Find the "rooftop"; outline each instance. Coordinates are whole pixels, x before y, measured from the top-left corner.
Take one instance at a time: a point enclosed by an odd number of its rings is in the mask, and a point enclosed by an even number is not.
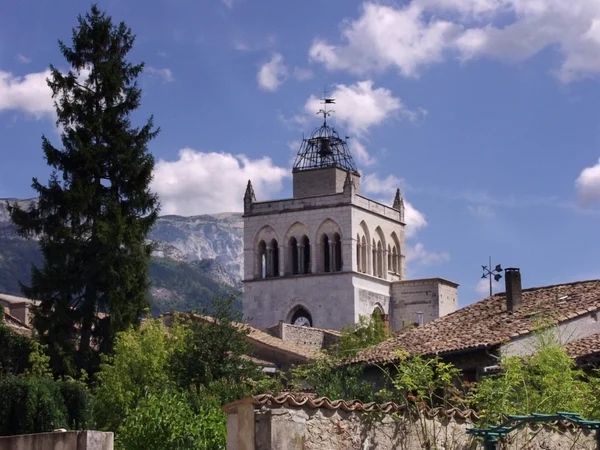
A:
[[[409,329],[378,345],[360,353],[352,362],[369,362],[376,363],[396,360],[395,352],[400,349],[413,353],[428,355],[435,355],[495,346],[532,332],[541,319],[556,324],[593,312],[600,308],[600,280],[592,280],[526,289],[522,291],[523,304],[516,310],[511,312],[507,311],[505,293],[496,294],[433,321],[421,327]]]

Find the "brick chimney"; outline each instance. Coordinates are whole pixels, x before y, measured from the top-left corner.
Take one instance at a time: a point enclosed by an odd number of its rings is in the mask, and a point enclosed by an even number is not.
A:
[[[505,275],[506,296],[507,310],[510,311],[514,311],[520,307],[522,303],[522,288],[520,270],[517,268],[505,268]]]

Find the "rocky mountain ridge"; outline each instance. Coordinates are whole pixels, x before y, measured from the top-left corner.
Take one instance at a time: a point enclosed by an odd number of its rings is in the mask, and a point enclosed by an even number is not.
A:
[[[223,213],[218,214],[187,217],[171,215],[159,217],[148,238],[156,243],[150,270],[153,284],[150,294],[154,312],[169,310],[184,310],[202,307],[215,295],[240,295],[243,266],[243,223],[241,213]],[[11,221],[5,203],[17,203],[25,209],[36,203],[37,199],[0,199],[0,291],[19,295],[18,282],[20,277],[26,277],[22,282],[28,282],[29,268],[32,262],[41,263],[41,256],[35,238],[25,239],[19,235]]]

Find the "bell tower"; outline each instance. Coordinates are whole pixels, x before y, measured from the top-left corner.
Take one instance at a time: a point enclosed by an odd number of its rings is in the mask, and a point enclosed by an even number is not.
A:
[[[262,201],[256,198],[249,180],[244,199],[244,273],[243,312],[251,324],[260,328],[267,328],[281,321],[291,324],[339,330],[342,326],[357,322],[360,315],[369,315],[377,311],[390,321],[392,312],[392,285],[405,279],[405,258],[404,203],[399,190],[389,206],[363,196],[360,191],[360,176],[345,139],[327,122],[333,111],[327,108],[336,101],[327,97],[322,100],[323,108],[317,113],[323,116],[322,123],[303,139],[293,166],[293,197],[289,199]]]

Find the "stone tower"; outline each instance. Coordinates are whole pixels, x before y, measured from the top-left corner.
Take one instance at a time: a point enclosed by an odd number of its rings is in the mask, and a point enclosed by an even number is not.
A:
[[[357,322],[360,315],[369,315],[377,310],[388,318],[392,309],[391,299],[393,283],[405,278],[404,203],[399,189],[391,207],[362,196],[360,190],[360,176],[345,141],[327,122],[327,104],[333,103],[333,99],[324,99],[325,109],[320,111],[323,116],[323,124],[314,130],[311,136],[303,140],[293,168],[293,199],[256,202],[252,185],[249,180],[244,199],[244,279],[243,312],[251,324],[263,329],[283,321],[289,323],[338,330],[345,325]]]

